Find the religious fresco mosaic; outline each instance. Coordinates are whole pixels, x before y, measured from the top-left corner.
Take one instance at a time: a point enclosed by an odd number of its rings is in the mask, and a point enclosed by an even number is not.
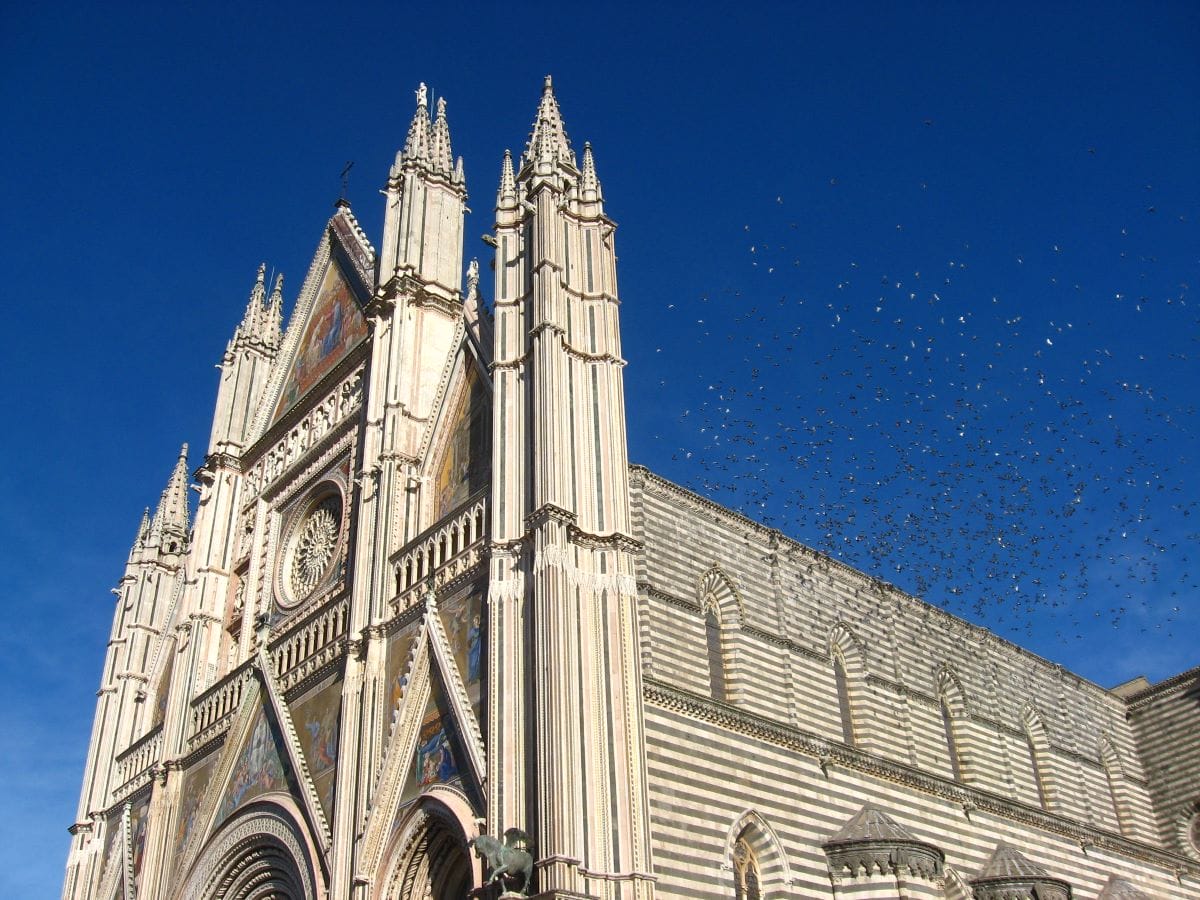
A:
[[[332,818],[339,742],[340,717],[342,701],[342,684],[339,679],[333,679],[311,691],[294,704],[292,715],[310,775],[327,818]]]
[[[465,376],[466,386],[448,422],[449,432],[439,461],[435,469],[434,500],[434,521],[442,518],[487,484],[490,473],[491,452],[490,435],[491,418],[489,394],[474,364],[468,359]]]
[[[149,794],[132,804],[130,815],[130,836],[135,888],[139,885],[140,877],[144,861],[149,808]]]
[[[421,721],[413,763],[401,794],[401,802],[406,802],[434,784],[460,782],[459,756],[452,724],[453,720],[444,697],[439,678],[435,676],[431,680],[431,692]]]
[[[174,840],[175,865],[178,865],[180,855],[195,831],[204,824],[197,820],[201,813],[219,754],[211,754],[185,771],[181,785]]]
[[[330,261],[304,331],[274,414],[276,419],[334,366],[367,335],[368,328],[351,288],[335,261]]]
[[[105,844],[103,854],[103,871],[107,872],[111,865],[119,865],[120,861],[115,856],[120,853],[121,821],[121,815],[119,812],[107,818]]]
[[[175,656],[175,645],[173,640],[169,639],[164,649],[167,656],[157,683],[151,726],[152,728],[160,726],[164,720]]]
[[[393,724],[397,710],[407,687],[410,659],[419,630],[419,622],[413,622],[389,636],[386,648],[385,677],[385,721],[389,730]]]
[[[291,791],[294,784],[294,777],[287,759],[287,750],[278,729],[261,707],[255,717],[248,739],[241,749],[233,767],[216,820],[217,824],[223,821],[238,807],[263,794],[276,791]]]
[[[483,622],[482,597],[474,593],[449,600],[440,607],[440,614],[459,673],[462,678],[476,717],[480,721],[482,696],[481,685],[482,668]]]

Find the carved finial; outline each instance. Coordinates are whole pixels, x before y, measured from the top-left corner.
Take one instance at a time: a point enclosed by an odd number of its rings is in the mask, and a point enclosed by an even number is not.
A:
[[[281,337],[283,298],[283,274],[279,273],[276,277],[274,285],[267,308],[263,330],[263,339],[266,344],[273,349],[277,349],[281,341]]]
[[[188,466],[187,461],[188,445],[184,443],[166,487],[162,494],[149,528],[149,538],[166,547],[171,552],[182,552],[188,529],[188,503],[187,496]],[[170,549],[173,544],[174,550]]]
[[[453,161],[448,123],[446,116],[446,102],[444,98],[439,98],[436,107],[436,117],[430,129],[430,153],[432,166],[434,170],[448,177],[452,175],[454,165]]]
[[[584,142],[583,165],[581,176],[580,187],[582,198],[586,201],[602,200],[602,190],[596,172],[593,154],[590,142]]]
[[[502,165],[502,170],[497,200],[497,208],[514,208],[517,203],[515,175],[511,151],[506,149]]]
[[[522,162],[522,166],[536,161],[547,162],[560,162],[575,166],[575,158],[570,146],[556,99],[554,95],[550,76],[546,76],[542,95],[538,108],[533,127]]]
[[[479,280],[479,264],[477,259],[472,258],[468,265],[466,278],[468,294],[473,290],[477,289]]]
[[[427,101],[427,90],[425,84],[421,83],[417,91],[417,108],[412,119],[402,154],[404,159],[420,163],[429,163],[429,135],[430,125]]]
[[[461,185],[465,183],[465,176],[464,169],[463,158],[461,155],[457,157],[452,180],[456,184]]]
[[[263,306],[265,295],[265,275],[266,263],[262,262],[258,267],[255,283],[251,291],[242,321],[235,333],[234,341],[239,338],[254,339],[258,337],[258,333],[261,327]]]

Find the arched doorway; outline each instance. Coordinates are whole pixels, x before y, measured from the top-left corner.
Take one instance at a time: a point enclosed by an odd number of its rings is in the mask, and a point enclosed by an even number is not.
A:
[[[379,900],[466,900],[469,891],[476,886],[479,873],[468,847],[463,825],[449,808],[427,797],[422,799],[408,815],[395,840]]]
[[[325,896],[324,886],[313,865],[312,849],[292,815],[273,804],[254,805],[230,821],[214,836],[195,864],[179,896],[181,900],[317,900]]]

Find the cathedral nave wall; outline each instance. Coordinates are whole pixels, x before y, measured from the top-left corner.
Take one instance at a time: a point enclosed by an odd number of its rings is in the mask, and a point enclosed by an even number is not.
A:
[[[1072,817],[1090,826],[1148,841],[1156,839],[1144,778],[1120,698],[998,638],[666,482],[635,469],[635,519],[646,547],[641,571],[645,675],[704,697],[713,696],[704,604],[717,606],[726,701],[749,713],[791,725],[830,742],[847,743],[834,659],[842,664],[854,745],[859,750],[1034,807]]]
[[[724,718],[715,703],[689,700],[649,685],[645,709],[653,848],[659,898],[734,896],[731,848],[743,828],[768,834],[758,845],[763,897],[832,898],[830,865],[822,845],[870,800],[920,840],[934,845],[944,852],[946,871],[943,881],[911,879],[909,896],[970,897],[968,881],[980,872],[999,841],[1009,843],[1052,876],[1070,882],[1078,900],[1096,898],[1112,874],[1126,878],[1152,897],[1200,897],[1194,887],[1177,883],[1168,857],[1135,846],[1136,855],[1082,841],[1015,816],[981,808],[965,809],[946,780],[930,780],[921,786],[829,760],[823,768],[819,756],[788,745],[796,736],[783,729],[765,740],[752,718]]]

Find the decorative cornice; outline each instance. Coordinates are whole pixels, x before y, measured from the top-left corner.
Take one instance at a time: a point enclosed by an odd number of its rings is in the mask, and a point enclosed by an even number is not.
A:
[[[778,530],[759,523],[710,499],[666,479],[643,466],[631,465],[630,472],[639,476],[643,491],[650,494],[674,496],[712,520],[747,529],[769,543],[773,540],[787,555],[798,557],[830,574],[841,576],[850,590],[865,590],[882,599],[891,599],[915,608],[924,616],[938,620],[980,642],[994,642],[1021,656],[1032,660],[1046,670],[1056,670],[1080,687],[1087,689],[1106,702],[1119,701],[1123,707],[1127,702],[1103,687],[996,634],[981,626],[975,625],[926,602],[879,578],[862,573],[848,565],[789,537]],[[1187,677],[1188,672],[1169,680]],[[1193,675],[1199,670],[1190,670]]]
[[[527,532],[531,532],[542,526],[551,522],[556,522],[571,526],[575,524],[577,517],[575,513],[551,503],[546,503],[531,512],[526,516],[524,524]]]
[[[1128,709],[1132,712],[1140,709],[1163,697],[1172,695],[1181,692],[1200,679],[1200,666],[1185,671],[1141,690],[1127,698],[1126,702]]]
[[[1072,820],[1029,805],[927,773],[837,742],[832,742],[800,729],[778,723],[648,677],[643,677],[644,700],[651,705],[804,754],[817,762],[825,757],[827,765],[834,765],[920,791],[959,805],[969,800],[976,809],[1061,836],[1077,844],[1084,842],[1092,846],[1165,868],[1200,877],[1200,866],[1177,854],[1080,824]]]

